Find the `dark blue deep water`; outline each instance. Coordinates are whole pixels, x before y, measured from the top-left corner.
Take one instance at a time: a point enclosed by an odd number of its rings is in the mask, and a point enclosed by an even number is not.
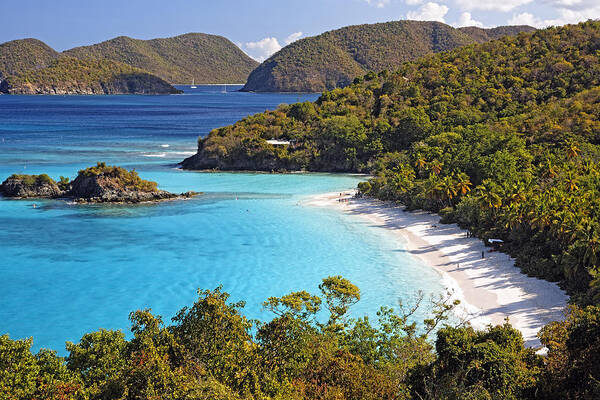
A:
[[[210,289],[222,284],[235,300],[247,300],[247,316],[265,319],[271,316],[260,308],[265,298],[303,289],[315,292],[322,277],[341,274],[361,287],[363,298],[353,309],[353,316],[373,315],[381,305],[395,305],[398,299],[413,295],[417,285],[428,293],[443,291],[440,275],[404,253],[401,245],[382,229],[335,210],[303,206],[301,201],[308,195],[354,188],[362,177],[325,174],[268,174],[183,172],[175,164],[194,152],[198,136],[205,136],[210,130],[281,104],[316,99],[317,95],[236,93],[238,87],[206,86],[175,96],[0,96],[0,180],[14,173],[46,173],[57,179],[61,176],[74,177],[78,170],[101,161],[136,169],[143,178],[157,181],[162,189],[177,192],[192,190],[206,193],[193,200],[138,206],[77,206],[60,201],[0,200],[0,333],[16,338],[34,337],[34,348],[54,348],[64,355],[64,341],[78,341],[82,334],[101,328],[129,330],[128,312],[148,307],[168,321],[178,309],[195,301],[197,288]]]

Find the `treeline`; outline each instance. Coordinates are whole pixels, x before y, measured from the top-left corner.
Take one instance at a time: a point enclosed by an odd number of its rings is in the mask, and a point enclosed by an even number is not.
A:
[[[405,64],[396,72],[369,73],[349,87],[324,93],[317,102],[281,106],[278,110],[248,117],[234,125],[218,129],[199,141],[199,153],[182,163],[188,169],[200,168],[369,172],[376,177],[360,187],[363,194],[441,213],[447,222],[456,222],[485,239],[496,238],[504,240],[503,250],[516,257],[518,265],[529,274],[561,283],[579,304],[597,304],[600,300],[600,281],[598,257],[600,253],[600,166],[600,59],[600,23],[591,21],[577,25],[552,28],[438,54]],[[290,146],[274,146],[265,141],[272,138],[291,141]]]
[[[287,400],[332,399],[347,400],[450,399],[597,399],[599,394],[600,307],[572,308],[566,321],[549,325],[542,331],[541,340],[549,349],[546,358],[523,346],[521,334],[507,323],[478,332],[467,326],[447,326],[447,318],[456,303],[440,297],[432,302],[431,317],[418,325],[410,318],[424,297],[397,310],[385,308],[380,309],[378,323],[373,324],[366,317],[355,320],[348,318],[348,309],[360,299],[360,290],[346,279],[338,276],[323,279],[318,296],[302,291],[268,299],[263,306],[275,315],[268,323],[250,320],[243,315],[243,302],[233,303],[222,289],[200,290],[194,304],[179,311],[168,326],[148,309],[130,313],[131,340],[120,331],[101,330],[83,335],[79,343],[66,343],[67,357],[63,358],[48,350],[31,353],[32,340],[12,340],[7,336],[0,336],[0,398],[14,400],[29,399],[93,399],[252,400],[283,399]]]

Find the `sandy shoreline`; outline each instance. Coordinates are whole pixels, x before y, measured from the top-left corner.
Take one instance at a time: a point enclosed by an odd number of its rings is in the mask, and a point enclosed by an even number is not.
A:
[[[406,245],[408,252],[419,257],[442,274],[445,283],[463,303],[459,312],[468,314],[468,318],[474,327],[480,328],[490,324],[502,324],[507,316],[512,325],[523,333],[526,345],[533,346],[541,345],[536,335],[540,328],[551,321],[563,319],[563,312],[569,298],[556,284],[523,275],[514,264],[514,260],[506,254],[498,252],[490,252],[479,239],[466,237],[465,231],[453,224],[447,225],[439,223],[439,216],[425,212],[404,212],[402,208],[372,199],[352,199],[353,193],[346,191],[343,197],[349,200],[345,202],[338,201],[340,193],[329,193],[309,197],[301,204],[309,206],[337,208],[344,212],[369,221],[375,226],[387,229]],[[486,258],[480,258],[483,250]]]

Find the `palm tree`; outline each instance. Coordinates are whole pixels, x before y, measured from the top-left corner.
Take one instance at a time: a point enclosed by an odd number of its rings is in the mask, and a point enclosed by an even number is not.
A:
[[[437,175],[430,173],[429,178],[423,181],[423,192],[427,198],[431,199],[435,201],[439,201],[441,196],[440,195],[443,191],[442,184],[441,186],[441,181]]]
[[[574,158],[578,156],[581,150],[576,142],[571,142],[567,144],[567,155],[570,159]]]
[[[567,186],[570,192],[572,192],[578,190],[577,182],[578,178],[573,176],[572,170],[567,173],[566,180]]]
[[[449,176],[446,176],[441,180],[440,185],[442,193],[446,198],[448,202],[448,206],[452,206],[452,199],[457,195],[456,184],[453,179]]]
[[[485,207],[492,209],[499,209],[502,205],[502,200],[499,194],[496,193],[494,189],[491,185],[491,182],[486,180],[478,188],[478,198],[481,204]]]
[[[548,178],[551,179],[555,178],[558,174],[558,168],[553,164],[551,160],[547,158],[543,164],[542,165],[542,175]]]
[[[468,175],[462,172],[456,176],[456,191],[460,193],[464,196],[465,195],[472,190],[471,189],[472,184]]]
[[[427,163],[426,159],[420,154],[417,154],[414,166],[419,170],[423,170],[425,167]]]
[[[435,175],[439,175],[441,173],[443,165],[441,162],[436,159],[435,159],[430,163],[431,165],[431,170]]]

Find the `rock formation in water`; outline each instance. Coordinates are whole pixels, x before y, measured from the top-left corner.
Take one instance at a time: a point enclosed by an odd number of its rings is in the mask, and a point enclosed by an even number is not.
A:
[[[78,203],[133,203],[152,202],[193,197],[199,193],[189,192],[177,195],[157,188],[157,183],[141,179],[135,170],[128,171],[120,167],[108,166],[104,163],[98,163],[97,166],[79,171],[77,178],[71,182],[67,179],[61,177],[61,182],[56,182],[46,174],[38,175],[12,175],[0,185],[0,194],[6,197],[17,198],[61,198],[70,199]]]

